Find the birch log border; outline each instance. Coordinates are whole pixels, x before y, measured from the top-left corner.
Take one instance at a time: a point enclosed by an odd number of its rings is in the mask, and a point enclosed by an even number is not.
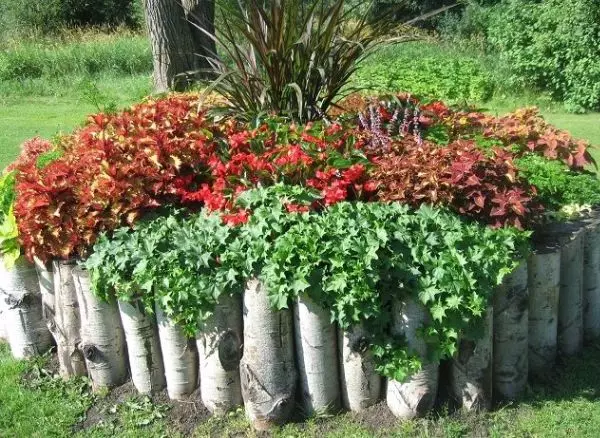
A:
[[[550,236],[561,246],[560,291],[558,317],[558,349],[560,354],[569,356],[581,353],[583,346],[583,266],[585,225],[582,221],[552,224],[544,229],[544,235]]]
[[[213,415],[221,416],[243,404],[240,376],[240,361],[242,354],[243,330],[242,295],[222,295],[211,316],[203,324],[196,338],[199,356],[200,391],[202,402]]]
[[[155,317],[146,313],[139,301],[127,302],[119,300],[118,305],[126,341],[132,382],[140,394],[152,394],[165,388],[166,382],[156,322]]]
[[[493,374],[492,370],[493,346],[493,307],[489,306],[487,310],[483,325],[483,331],[478,339],[463,338],[459,341],[457,355],[451,360],[450,371],[450,385],[453,394],[459,405],[467,411],[482,411],[492,409]]]
[[[294,357],[293,322],[292,312],[288,309],[273,310],[270,306],[264,285],[258,279],[250,279],[247,284],[244,296],[244,350],[240,368],[242,392],[246,414],[256,430],[267,430],[274,426],[283,424],[291,417],[295,403],[297,380],[297,372]]]
[[[0,341],[6,341],[8,340],[8,336],[5,324],[5,306],[6,308],[5,302],[2,291],[0,289]],[[3,264],[3,260],[0,259],[0,264]]]
[[[195,343],[185,334],[182,328],[170,320],[157,302],[155,305],[155,311],[164,368],[168,396],[172,400],[181,400],[187,398],[196,388],[198,381],[198,355]]]
[[[52,333],[56,341],[60,375],[66,379],[75,376],[83,376],[88,375],[82,350],[81,335],[81,324],[79,308],[72,272],[77,266],[74,259],[68,260],[56,260],[52,261],[55,302],[54,324],[50,324],[53,329]]]
[[[375,363],[370,348],[369,335],[362,325],[356,325],[346,330],[338,329],[338,339],[341,392],[343,407],[352,412],[360,412],[375,404],[380,400],[383,386],[383,378],[375,371]]]
[[[402,299],[396,299],[393,303],[393,326],[392,333],[397,336],[405,336],[409,349],[419,355],[422,362],[421,370],[409,377],[403,382],[388,379],[386,397],[387,405],[395,416],[402,419],[411,419],[424,416],[433,408],[437,395],[439,380],[439,363],[427,363],[427,347],[425,341],[419,336],[418,331],[430,319],[426,308],[409,296]]]
[[[54,279],[52,263],[45,263],[36,257],[34,259],[34,263],[37,273],[40,291],[42,299],[42,306],[43,316],[47,326],[51,333],[53,332],[55,323],[55,304]]]
[[[306,295],[299,296],[293,306],[296,355],[297,359],[302,407],[306,416],[329,414],[337,412],[341,409],[340,386],[338,367],[337,340],[337,328],[331,321],[330,313],[319,305]]]
[[[128,375],[127,353],[124,334],[117,304],[115,300],[107,302],[99,299],[92,293],[88,271],[78,267],[72,270],[73,278],[78,300],[80,304],[82,349],[93,388],[95,391],[118,386],[126,382]]]
[[[529,293],[528,322],[529,326],[528,333],[528,347],[529,375],[535,377],[542,377],[551,368],[555,365],[557,354],[558,312],[560,289],[561,250],[557,242],[547,241],[534,242],[534,248],[528,259],[528,285]]]
[[[590,342],[600,338],[600,219],[598,211],[594,211],[589,219],[584,221],[585,225],[584,250],[583,289],[583,311],[584,333],[584,340]]]
[[[508,400],[516,399],[526,388],[528,376],[528,331],[529,327],[528,314],[528,276],[527,265],[526,261],[521,261],[518,267],[510,274],[505,277],[503,284],[499,287],[494,295],[494,319],[493,323],[494,329],[493,360],[493,384],[494,398]]]
[[[0,300],[2,301],[4,325],[8,342],[13,356],[18,359],[29,359],[47,352],[52,347],[52,337],[44,322],[42,313],[42,300],[39,288],[37,273],[34,266],[22,256],[16,262],[13,268],[7,271],[2,260],[0,262]]]

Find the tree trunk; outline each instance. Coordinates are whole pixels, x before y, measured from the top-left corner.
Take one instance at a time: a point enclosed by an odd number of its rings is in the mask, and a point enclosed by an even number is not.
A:
[[[132,380],[139,393],[146,394],[154,393],[164,388],[166,383],[157,327],[155,318],[147,314],[139,302],[130,303],[118,300],[118,304],[126,340]]]
[[[464,409],[471,411],[490,410],[492,403],[492,367],[493,333],[493,308],[489,307],[486,313],[483,332],[479,339],[470,339],[464,338],[460,340],[456,357],[452,359],[450,379],[454,396]]]
[[[82,349],[84,354],[88,371],[95,391],[118,386],[126,382],[128,374],[125,338],[116,301],[105,302],[97,298],[92,292],[88,272],[80,268],[75,268],[72,273],[78,300],[80,304]]]
[[[0,259],[0,301],[2,302],[4,325],[13,356],[19,359],[30,358],[44,353],[52,346],[52,338],[44,322],[42,314],[42,301],[35,267],[22,257],[16,261],[14,268],[10,270],[5,269],[3,261]]]
[[[375,365],[369,345],[368,335],[362,326],[357,325],[346,331],[339,330],[340,372],[341,390],[343,405],[345,409],[355,412],[359,412],[373,405],[379,401],[383,384],[383,379],[375,370]]]
[[[557,349],[558,309],[559,304],[561,253],[560,247],[556,245],[538,244],[529,258],[528,265],[529,311],[529,329],[528,333],[529,339],[529,373],[541,375],[556,364]]]
[[[590,220],[586,221],[584,255],[583,291],[584,297],[584,312],[583,316],[584,322],[584,338],[588,341],[592,341],[600,337],[600,219],[595,215]]]
[[[337,337],[336,327],[331,321],[329,312],[317,304],[307,296],[300,296],[294,306],[294,316],[295,342],[300,380],[301,398],[305,415],[310,416],[317,414],[333,413],[338,412],[341,406],[340,393],[340,384],[338,370]]]
[[[200,360],[200,376],[201,398],[204,405],[215,415],[223,415],[243,404],[241,392],[240,372],[239,368],[242,351],[243,330],[242,299],[240,295],[234,296],[221,295],[212,315],[204,324],[197,337],[197,343]]]
[[[170,89],[181,90],[187,88],[194,77],[198,75],[198,69],[207,67],[207,61],[200,55],[208,55],[207,50],[215,51],[214,42],[206,42],[211,39],[206,36],[189,21],[195,22],[211,31],[214,27],[214,1],[202,0],[187,0],[182,3],[176,0],[144,0],[144,6],[146,21],[152,49],[154,69],[154,82],[156,91],[164,92]]]
[[[55,298],[55,313],[54,324],[51,324],[53,334],[57,344],[57,351],[60,373],[63,378],[67,379],[73,376],[83,376],[87,374],[85,362],[83,355],[80,332],[81,326],[79,307],[72,272],[76,265],[75,260],[63,261],[52,261]]]
[[[185,398],[191,394],[196,388],[198,379],[198,356],[196,346],[192,339],[188,338],[180,327],[174,324],[164,313],[157,301],[155,308],[159,336],[167,386],[168,395],[171,400],[180,400]]]
[[[410,419],[423,416],[434,406],[437,395],[439,376],[439,363],[427,363],[427,347],[425,341],[419,336],[419,329],[427,322],[428,316],[427,310],[419,303],[410,297],[402,300],[394,300],[393,307],[394,323],[392,333],[396,336],[405,336],[409,349],[419,355],[422,365],[421,370],[409,377],[403,382],[388,380],[386,399],[388,407],[396,417],[403,419]]]
[[[248,281],[244,297],[244,349],[240,368],[242,392],[246,413],[255,428],[259,430],[265,430],[287,421],[293,412],[296,393],[297,373],[294,358],[293,326],[292,313],[289,309],[275,310],[270,307],[264,286],[256,278]]]
[[[494,393],[501,399],[516,399],[526,387],[528,375],[528,281],[527,264],[523,261],[514,271],[505,278],[504,282],[497,290],[494,297],[494,312],[493,377]]]
[[[190,27],[195,50],[197,55],[216,56],[216,44],[214,39],[207,35],[207,33],[214,35],[215,31],[214,21],[215,19],[215,5],[214,0],[181,0],[184,11],[184,13]],[[209,67],[210,65],[205,58],[199,57],[198,62],[201,67]]]

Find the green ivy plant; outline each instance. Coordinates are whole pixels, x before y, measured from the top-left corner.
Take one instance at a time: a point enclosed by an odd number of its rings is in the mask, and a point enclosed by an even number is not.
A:
[[[462,220],[449,212],[424,206],[415,212],[400,204],[358,203],[340,203],[309,221],[304,221],[293,227],[277,241],[275,248],[262,273],[273,305],[284,308],[289,300],[304,293],[330,310],[332,319],[344,329],[358,323],[365,324],[373,337],[371,346],[378,363],[378,370],[387,377],[402,380],[421,366],[419,360],[407,350],[400,339],[394,339],[387,335],[392,318],[391,300],[410,297],[424,305],[431,317],[431,323],[424,327],[422,334],[430,347],[430,361],[454,355],[458,337],[462,334],[476,335],[495,286],[516,266],[516,260],[526,244],[528,234],[509,228],[495,230]]]
[[[494,289],[513,268],[527,240],[527,234],[510,228],[493,229],[465,221],[450,212],[425,206],[414,212],[402,204],[343,202],[321,211],[288,212],[288,205],[313,207],[320,194],[306,187],[278,185],[251,190],[239,196],[239,207],[252,212],[247,223],[234,227],[225,225],[219,214],[202,211],[194,214],[169,209],[161,216],[139,222],[132,230],[123,228],[100,238],[85,265],[91,271],[92,287],[99,296],[106,299],[114,294],[121,300],[141,300],[151,313],[156,300],[170,317],[193,335],[213,310],[222,294],[241,294],[248,278],[257,277],[265,282],[272,307],[276,309],[288,308],[294,299],[304,293],[330,311],[332,320],[345,329],[363,323],[371,334],[370,344],[381,374],[401,381],[420,368],[421,362],[401,338],[391,336],[389,328],[393,321],[392,304],[395,299],[411,298],[421,303],[429,312],[431,320],[420,333],[430,346],[430,361],[454,355],[458,336],[476,334]]]

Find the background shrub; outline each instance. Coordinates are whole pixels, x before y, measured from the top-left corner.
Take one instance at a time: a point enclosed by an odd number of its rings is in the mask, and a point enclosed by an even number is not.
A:
[[[549,0],[542,2],[534,2],[526,0],[505,0],[490,9],[487,24],[487,34],[488,50],[495,52],[510,66],[511,79],[514,83],[549,91],[554,99],[565,101],[572,110],[591,109],[600,109],[600,3],[596,0]]]
[[[143,17],[141,11],[141,2],[137,0],[2,0],[0,7],[0,39],[4,39],[26,35],[41,35],[56,32],[64,28],[96,26],[111,27],[124,26],[137,29],[143,25]]]
[[[379,92],[391,92],[408,91],[417,95],[433,97],[446,100],[471,100],[484,101],[491,97],[494,89],[493,77],[487,72],[481,61],[473,57],[458,54],[447,48],[419,43],[421,44],[409,44],[383,49],[372,56],[354,76],[354,85],[369,90]],[[439,56],[443,51],[449,51],[451,55]]]

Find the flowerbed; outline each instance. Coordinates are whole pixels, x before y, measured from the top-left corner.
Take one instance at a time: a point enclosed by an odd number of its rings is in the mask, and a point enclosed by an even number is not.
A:
[[[251,124],[228,119],[219,121],[191,95],[175,95],[143,103],[116,115],[93,115],[84,127],[52,144],[37,140],[30,142],[6,177],[4,227],[10,226],[12,195],[19,241],[27,258],[45,260],[78,257],[90,272],[93,289],[101,299],[137,303],[153,314],[156,302],[168,317],[192,335],[201,330],[224,297],[240,295],[248,279],[258,278],[264,283],[271,308],[279,311],[304,296],[313,300],[343,331],[363,327],[369,334],[367,344],[380,374],[400,382],[430,363],[455,356],[462,338],[476,338],[483,330],[484,317],[495,289],[527,253],[529,232],[553,217],[569,218],[600,201],[600,183],[583,167],[592,163],[586,144],[547,124],[534,110],[523,110],[504,117],[493,117],[471,110],[452,109],[440,102],[424,102],[405,94],[371,101],[356,95],[341,104],[346,109],[322,121],[299,125],[271,115]],[[427,346],[427,355],[416,352],[406,337],[393,334],[395,300],[413,300],[425,309],[426,320],[418,335]]]

